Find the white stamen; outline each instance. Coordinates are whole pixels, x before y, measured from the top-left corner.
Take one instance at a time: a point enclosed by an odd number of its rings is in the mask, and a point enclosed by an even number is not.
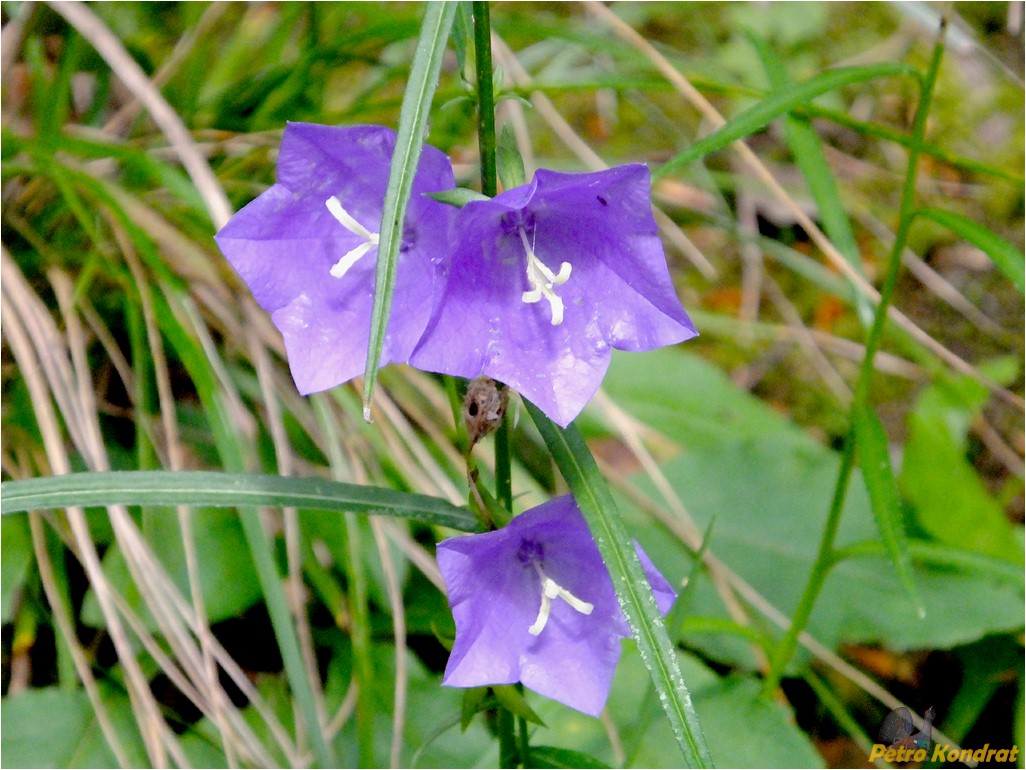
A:
[[[551,324],[556,327],[562,323],[564,314],[564,305],[562,300],[553,290],[554,286],[562,285],[569,279],[572,267],[569,262],[562,262],[558,273],[555,273],[537,257],[532,246],[528,241],[524,228],[520,226],[518,230],[527,258],[527,278],[532,288],[522,293],[522,302],[530,304],[536,303],[543,298],[550,304],[551,314]]]
[[[561,598],[576,611],[585,615],[590,615],[595,606],[578,598],[544,574],[540,567],[536,564],[532,564],[542,580],[542,595],[541,604],[537,618],[528,630],[531,635],[538,636],[546,625],[551,612],[552,599]]]
[[[329,273],[336,278],[342,278],[355,263],[374,246],[378,245],[380,234],[371,232],[358,222],[344,209],[336,196],[332,196],[324,203],[329,211],[341,225],[354,234],[366,240],[343,255],[336,264],[331,267]]]

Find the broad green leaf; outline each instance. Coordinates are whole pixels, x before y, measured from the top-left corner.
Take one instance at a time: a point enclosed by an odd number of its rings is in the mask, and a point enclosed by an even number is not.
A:
[[[675,348],[664,348],[642,353],[613,352],[611,364],[603,383],[603,390],[619,405],[648,425],[687,448],[697,449],[745,439],[771,435],[787,446],[816,447],[815,442],[793,424],[758,400],[734,386],[723,372],[698,356]],[[584,413],[591,418],[595,408],[591,407]]]
[[[716,516],[709,549],[786,615],[792,614],[813,563],[840,461],[836,452],[820,447],[794,447],[769,436],[683,454],[664,464],[662,470],[700,528]],[[929,550],[916,548],[921,541],[909,539],[913,575],[928,615],[918,618],[885,552],[835,564],[809,622],[809,631],[831,649],[841,643],[879,643],[895,650],[951,648],[993,633],[1022,628],[1022,582],[1011,582],[1005,571],[974,569],[971,562],[931,561]],[[633,534],[672,583],[691,571],[692,556],[659,525],[624,505]],[[856,470],[843,512],[837,542],[839,548],[879,539],[867,494]],[[692,601],[692,616],[728,617],[714,588],[706,579],[695,586]],[[750,662],[718,644],[717,637],[702,633],[684,639],[716,660],[746,665]],[[639,475],[636,486],[654,495],[650,481]]]
[[[1026,290],[1026,267],[1023,252],[987,228],[957,213],[932,208],[917,210],[916,216],[933,221],[947,228],[988,255],[1002,273],[1010,280],[1020,293]]]
[[[670,641],[651,590],[611,493],[582,437],[573,425],[565,429],[557,427],[534,405],[525,400],[525,405],[577,502],[610,574],[620,607],[631,629],[685,761],[692,767],[710,767],[712,763],[686,684],[681,674],[673,645]]]
[[[416,50],[410,65],[410,72],[400,111],[396,143],[391,163],[380,228],[374,298],[363,394],[365,420],[370,418],[370,406],[389,317],[402,238],[404,219],[422,149],[429,110],[438,80],[445,47],[456,10],[456,2],[426,3],[424,18]]]
[[[117,759],[107,743],[86,693],[82,690],[67,692],[53,687],[29,690],[4,698],[0,710],[3,729],[0,738],[4,766],[29,768],[118,767]],[[101,685],[101,696],[118,739],[132,766],[141,767],[149,765],[128,698]]]
[[[925,609],[911,573],[911,565],[902,516],[901,502],[895,478],[892,470],[887,435],[883,425],[871,408],[863,404],[856,404],[853,409],[853,425],[856,443],[856,452],[870,499],[879,532],[893,565],[911,603],[921,618],[925,614]]]
[[[0,522],[0,541],[3,545],[3,557],[0,563],[0,622],[7,625],[12,619],[15,607],[14,599],[22,588],[29,574],[29,569],[34,559],[31,537],[27,520],[3,518]]]
[[[200,585],[209,622],[213,623],[241,615],[261,598],[260,587],[238,518],[233,511],[210,509],[190,511]],[[183,596],[190,596],[189,580],[178,517],[173,510],[157,510],[149,519],[145,534],[148,543]],[[104,572],[115,588],[134,608],[148,629],[154,630],[158,628],[145,603],[141,598],[119,547],[115,545],[108,549],[103,558]],[[104,627],[105,623],[94,593],[90,590],[83,605],[81,616],[82,622],[95,628]]]
[[[678,653],[681,669],[691,683],[694,700],[711,752],[721,767],[823,767],[823,760],[796,722],[794,715],[787,706],[759,698],[759,680],[748,677],[721,678],[690,654]],[[627,653],[620,664],[614,682],[614,689],[621,697],[610,701],[609,709],[620,730],[627,756],[626,767],[668,768],[676,767],[675,758],[663,748],[672,740],[667,723],[659,718],[658,701],[644,677],[638,656]]]
[[[399,516],[472,532],[478,525],[472,514],[441,499],[383,488],[367,487],[322,479],[196,471],[114,471],[101,473],[81,473],[3,482],[0,510],[4,515],[31,510],[73,506],[136,505],[183,505],[215,507],[262,506],[292,506],[313,510]]]
[[[549,746],[539,746],[531,745],[529,753],[529,758],[523,767],[530,768],[609,768],[610,766],[600,762],[590,755],[581,752]]]
[[[653,179],[658,179],[682,168],[688,164],[722,148],[737,140],[759,131],[774,119],[823,94],[842,87],[883,77],[892,77],[901,75],[918,76],[917,71],[907,65],[886,63],[881,64],[833,69],[796,84],[784,92],[774,92],[755,105],[729,120],[720,128],[699,140],[661,166],[653,172]]]
[[[945,424],[938,419],[914,412],[910,418],[910,435],[905,448],[900,481],[902,490],[915,507],[916,520],[925,531],[935,538],[954,547],[977,552],[1019,564],[1023,561],[1022,531],[1011,524],[1002,508],[989,493],[974,468],[969,464],[960,448],[952,439]]]

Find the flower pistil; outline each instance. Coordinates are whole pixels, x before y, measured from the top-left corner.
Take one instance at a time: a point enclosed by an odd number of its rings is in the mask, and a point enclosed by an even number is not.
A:
[[[536,255],[532,246],[529,242],[524,227],[520,226],[518,231],[527,256],[527,278],[533,289],[523,292],[521,300],[525,303],[532,304],[537,302],[544,297],[550,304],[551,312],[551,324],[556,327],[563,322],[564,305],[562,300],[553,290],[554,286],[562,285],[569,279],[572,267],[570,263],[565,261],[561,263],[558,274],[554,274]]]
[[[364,242],[344,254],[330,269],[330,274],[336,278],[342,278],[357,261],[372,248],[379,244],[379,234],[371,232],[357,221],[344,209],[336,196],[332,196],[324,203],[329,211],[340,224],[355,235],[364,238]]]
[[[536,561],[532,565],[538,573],[542,583],[542,597],[541,604],[537,618],[528,631],[534,636],[539,636],[547,623],[551,611],[552,599],[561,598],[575,610],[584,615],[590,615],[594,609],[594,604],[582,600],[575,596],[546,575]]]

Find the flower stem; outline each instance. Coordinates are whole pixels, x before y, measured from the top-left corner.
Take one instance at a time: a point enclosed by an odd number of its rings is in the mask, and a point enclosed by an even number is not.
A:
[[[518,764],[517,748],[514,731],[514,718],[512,712],[499,706],[497,717],[497,728],[499,743],[499,768],[515,768]]]
[[[491,198],[497,194],[496,143],[489,10],[488,0],[474,0],[473,6],[476,83],[478,103],[478,130],[482,193]],[[496,500],[508,511],[512,511],[509,415],[507,413],[496,431],[494,440],[495,456]],[[519,752],[515,732],[515,721],[512,712],[500,707],[497,722],[499,745],[499,766],[505,768],[517,767],[518,759],[525,767],[527,760],[527,743],[526,724],[521,728]]]
[[[497,194],[496,143],[492,70],[492,61],[490,37],[489,4],[487,0],[474,0],[473,6],[476,78],[478,102],[478,132],[481,169],[482,193],[490,198]]]
[[[887,312],[895,292],[903,253],[915,213],[915,191],[919,157],[923,147],[926,123],[943,52],[947,19],[943,16],[939,35],[928,70],[921,82],[920,98],[913,123],[906,174],[899,213],[899,223],[872,324],[869,331],[851,408],[852,415],[829,513],[814,566],[794,614],[791,625],[772,653],[770,668],[763,683],[762,696],[769,697],[775,691],[794,652],[799,636],[806,626],[831,568],[837,562],[834,545],[856,456],[855,447],[856,437],[854,416],[858,410],[867,408],[874,367],[874,357],[880,346],[887,318]]]

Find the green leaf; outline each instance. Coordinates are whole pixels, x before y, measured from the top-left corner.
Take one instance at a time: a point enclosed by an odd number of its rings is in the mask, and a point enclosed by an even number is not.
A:
[[[68,692],[53,688],[27,690],[17,695],[4,698],[0,710],[3,727],[0,742],[5,767],[45,768],[72,767],[118,767],[118,761],[105,739],[86,693],[82,689]],[[149,765],[128,698],[101,684],[100,693],[116,735],[126,753],[131,766],[141,767]]]
[[[81,473],[4,482],[0,487],[0,512],[7,514],[32,510],[73,506],[138,505],[184,505],[214,507],[262,506],[292,506],[313,510],[388,515],[474,532],[478,524],[470,512],[437,498],[387,489],[355,485],[321,479],[195,471],[115,471],[99,473]]]
[[[897,576],[921,619],[925,614],[925,609],[911,573],[911,565],[902,517],[901,503],[896,481],[891,466],[887,437],[883,424],[868,405],[856,404],[853,409],[853,425],[856,441],[856,451],[881,538],[893,563]]]
[[[537,714],[530,708],[523,694],[513,685],[492,685],[492,689],[498,702],[515,716],[520,717],[531,723],[545,726],[545,724]]]
[[[674,646],[670,641],[650,587],[608,487],[582,437],[573,425],[561,430],[536,407],[525,399],[525,405],[562,474],[587,522],[593,538],[609,571],[620,606],[630,626],[679,746],[688,765],[694,767],[710,767],[712,763],[688,690],[680,671]]]
[[[682,652],[678,654],[681,670],[691,684],[695,704],[710,749],[721,767],[823,767],[823,761],[808,737],[797,724],[790,706],[758,697],[759,681],[752,677],[720,677],[694,656]],[[627,758],[625,767],[676,768],[675,759],[665,748],[672,739],[667,722],[659,718],[659,705],[643,675],[644,671],[637,655],[630,654],[630,643],[617,671],[613,686],[621,696],[609,703],[609,710],[620,730]]]
[[[882,64],[832,69],[797,84],[783,92],[774,92],[752,107],[731,119],[719,129],[701,139],[665,163],[653,172],[653,180],[659,179],[697,160],[761,129],[774,119],[823,94],[842,87],[883,77],[891,77],[901,75],[918,76],[917,71],[907,65],[886,63]]]
[[[837,453],[822,447],[794,447],[769,436],[683,454],[662,465],[662,470],[700,528],[717,518],[709,550],[786,615],[793,612],[818,549],[820,532],[840,462]],[[807,629],[830,649],[844,643],[879,643],[895,650],[944,649],[1022,626],[1022,579],[1012,582],[1007,571],[976,569],[971,561],[933,560],[929,541],[909,540],[914,578],[927,611],[925,619],[916,616],[882,546],[875,554],[834,564]],[[649,556],[669,576],[689,573],[692,555],[661,526],[624,507],[631,515],[628,523]],[[837,539],[837,548],[879,540],[867,492],[856,470],[843,512]],[[752,662],[719,641],[730,637],[697,634],[684,637],[685,643],[722,662],[748,665]],[[710,580],[697,583],[692,598],[692,616],[730,617]],[[639,474],[634,483],[657,500],[652,482]],[[1011,549],[1021,538],[1008,532]]]
[[[525,168],[516,142],[515,135],[510,124],[506,123],[501,130],[496,149],[496,159],[499,179],[506,190],[525,184],[526,180]]]
[[[364,416],[369,422],[371,400],[376,383],[381,352],[388,323],[403,232],[403,223],[423,145],[429,109],[437,85],[445,47],[456,10],[456,2],[426,3],[424,18],[401,107],[395,148],[391,163],[380,228],[374,299],[363,392]]]
[[[1023,252],[985,227],[956,213],[932,208],[915,211],[915,216],[933,221],[949,229],[987,254],[1003,274],[1013,283],[1020,293],[1026,290],[1026,270]]]
[[[451,190],[426,194],[426,196],[439,202],[451,205],[457,208],[461,208],[470,202],[490,200],[488,197],[472,189],[456,187]]]
[[[614,350],[610,367],[603,382],[603,389],[617,404],[657,431],[691,449],[710,447],[745,439],[772,435],[783,444],[815,447],[815,443],[808,435],[757,399],[736,387],[723,372],[697,355],[669,347],[641,353],[626,353]],[[589,417],[593,414],[588,409],[584,414]]]
[[[1002,508],[989,493],[977,473],[965,458],[963,451],[953,440],[946,425],[939,418],[916,412],[910,416],[910,436],[905,448],[900,480],[901,488],[915,507],[916,519],[923,529],[938,540],[960,549],[974,551],[1018,564],[1023,562],[1022,531],[1011,524]]]
[[[825,233],[856,271],[864,275],[860,253],[851,224],[840,197],[834,176],[826,159],[819,137],[809,119],[791,114],[784,118],[784,127],[788,144],[813,198]],[[749,41],[756,47],[773,89],[782,93],[793,87],[793,83],[780,60],[763,38],[748,34]],[[868,328],[872,324],[873,306],[861,292],[855,292],[856,307],[863,325]]]
[[[260,587],[238,517],[231,511],[212,509],[190,511],[199,580],[208,621],[212,623],[241,615],[261,598]],[[147,519],[144,533],[148,543],[183,596],[189,596],[190,585],[178,516],[172,510],[155,510]],[[160,630],[135,585],[120,547],[114,543],[103,556],[104,573],[114,587],[138,613],[145,627],[152,631]],[[94,592],[90,588],[81,611],[82,622],[95,628],[104,628],[105,622]]]
[[[27,519],[18,520],[5,518],[0,521],[0,541],[3,545],[3,557],[0,563],[0,622],[7,624],[12,620],[15,607],[14,602],[29,575],[29,569],[34,560],[33,548]]]
[[[581,752],[549,746],[530,746],[528,761],[524,766],[528,768],[609,768],[610,766],[599,761],[590,755]]]

